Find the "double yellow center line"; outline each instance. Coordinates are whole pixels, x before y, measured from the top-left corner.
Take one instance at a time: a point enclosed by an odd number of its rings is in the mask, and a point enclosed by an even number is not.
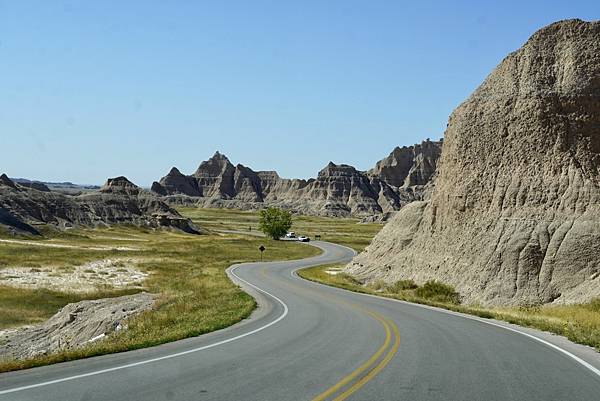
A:
[[[334,394],[339,393],[332,401],[340,401],[344,400],[357,391],[375,377],[390,361],[396,353],[400,344],[400,337],[398,329],[395,323],[372,311],[364,310],[370,315],[383,325],[386,333],[386,338],[382,346],[364,363],[355,370],[324,392],[315,397],[312,401],[323,401],[333,396]],[[393,345],[389,346],[393,339]],[[381,358],[384,352],[385,356]]]
[[[400,335],[397,325],[392,321],[375,312],[358,305],[344,301],[336,297],[332,297],[319,292],[319,293],[309,290],[314,295],[337,303],[344,304],[352,308],[368,314],[381,324],[385,330],[386,336],[383,345],[366,361],[355,370],[341,379],[335,384],[311,400],[314,401],[323,401],[331,398],[334,401],[341,401],[346,399],[365,385],[384,369],[394,356],[399,348],[400,342]],[[294,286],[287,282],[283,281],[280,283],[297,291],[308,292],[307,289]],[[260,272],[266,278],[266,267],[263,267]]]

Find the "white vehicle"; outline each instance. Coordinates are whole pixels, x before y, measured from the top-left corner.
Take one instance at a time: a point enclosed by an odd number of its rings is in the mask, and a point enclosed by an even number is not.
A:
[[[295,232],[288,232],[285,237],[288,238],[296,238],[296,236]]]
[[[309,242],[310,240],[310,238],[305,236],[299,236],[297,239],[298,241],[303,242]]]

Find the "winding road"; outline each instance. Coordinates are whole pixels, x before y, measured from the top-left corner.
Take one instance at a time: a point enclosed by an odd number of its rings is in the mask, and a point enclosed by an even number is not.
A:
[[[0,375],[0,400],[46,401],[191,400],[257,401],[312,400],[482,400],[547,400],[567,401],[600,399],[600,359],[591,349],[573,344],[559,337],[427,307],[344,291],[304,280],[296,276],[295,270],[318,264],[348,261],[354,254],[350,249],[325,242],[313,242],[324,251],[320,256],[297,261],[241,264],[229,268],[230,276],[257,299],[260,306],[251,318],[224,330],[152,348],[70,362]]]

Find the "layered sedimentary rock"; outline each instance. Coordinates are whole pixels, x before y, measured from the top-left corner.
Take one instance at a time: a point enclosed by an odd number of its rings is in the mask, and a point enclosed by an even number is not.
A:
[[[348,165],[337,165],[331,162],[319,172],[317,178],[305,187],[291,194],[288,201],[295,208],[304,213],[321,210],[325,215],[369,215],[383,212],[382,207],[379,203],[380,185],[386,185],[379,181],[371,179],[365,174]],[[390,202],[397,206],[397,196],[393,191],[389,191]]]
[[[434,172],[440,154],[441,142],[432,142],[428,140],[419,145],[395,149],[390,156],[376,164],[376,168],[367,172],[358,171],[352,166],[330,163],[318,173],[317,178],[308,180],[282,178],[274,171],[255,171],[240,164],[235,166],[223,155],[218,152],[210,159],[202,163],[196,172],[188,177],[175,168],[158,182],[153,183],[152,190],[172,203],[185,204],[195,203],[204,206],[231,207],[246,209],[261,208],[266,204],[292,209],[300,213],[335,216],[359,215],[364,216],[394,211],[411,201],[423,199]]]
[[[105,224],[124,223],[153,227],[171,227],[192,233],[199,233],[200,229],[150,192],[142,190],[124,177],[111,178],[100,190],[77,196],[71,196],[55,192],[37,189],[14,183],[5,174],[0,179],[0,224],[12,230],[37,234],[36,226],[46,224],[62,227],[75,226],[93,226]]]
[[[467,302],[480,302],[484,304],[510,304],[584,301],[600,295],[600,23],[569,20],[553,24],[535,33],[522,48],[506,57],[473,94],[453,112],[449,120],[431,201],[413,203],[400,210],[362,254],[345,269],[363,281],[382,279],[391,282],[400,279],[413,279],[419,282],[435,279],[454,285]]]
[[[412,146],[397,147],[391,152],[389,156],[376,163],[375,167],[369,171],[369,175],[377,177],[388,184],[395,187],[410,187],[419,185],[423,186],[429,183],[436,170],[437,163],[441,155],[442,141],[436,142],[427,140],[419,144]]]
[[[191,196],[203,196],[196,180],[192,177],[183,175],[177,168],[173,167],[170,171],[168,175],[163,178],[160,183],[154,182],[151,188],[152,191],[160,195],[175,194],[181,194]]]

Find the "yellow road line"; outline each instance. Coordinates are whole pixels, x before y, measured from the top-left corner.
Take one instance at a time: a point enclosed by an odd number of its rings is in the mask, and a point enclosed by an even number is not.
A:
[[[351,382],[364,372],[371,368],[377,361],[389,346],[392,339],[392,333],[393,331],[394,344],[381,361],[369,372],[345,391],[336,397],[333,401],[340,401],[344,400],[357,391],[375,377],[391,360],[398,350],[400,343],[400,338],[399,331],[396,324],[392,320],[387,320],[382,316],[361,306],[314,291],[299,287],[294,286],[282,280],[282,284],[301,292],[310,292],[319,297],[338,303],[343,304],[368,314],[378,321],[384,327],[386,334],[386,338],[383,345],[365,362],[355,370],[328,389],[311,400],[313,401],[322,401],[333,395]],[[260,270],[261,275],[267,277],[265,265]]]
[[[358,390],[367,383],[381,371],[390,361],[398,350],[400,343],[400,337],[398,329],[396,325],[393,321],[389,321],[393,328],[395,336],[395,340],[394,344],[392,348],[381,362],[377,366],[361,379],[358,381],[347,390],[334,399],[334,401],[340,401],[344,400]]]
[[[380,322],[384,327],[386,331],[386,338],[384,343],[372,357],[351,373],[342,379],[333,386],[313,399],[312,401],[322,401],[333,394],[346,385],[376,362],[391,342],[391,331],[389,326],[383,318],[372,312],[367,312]]]

